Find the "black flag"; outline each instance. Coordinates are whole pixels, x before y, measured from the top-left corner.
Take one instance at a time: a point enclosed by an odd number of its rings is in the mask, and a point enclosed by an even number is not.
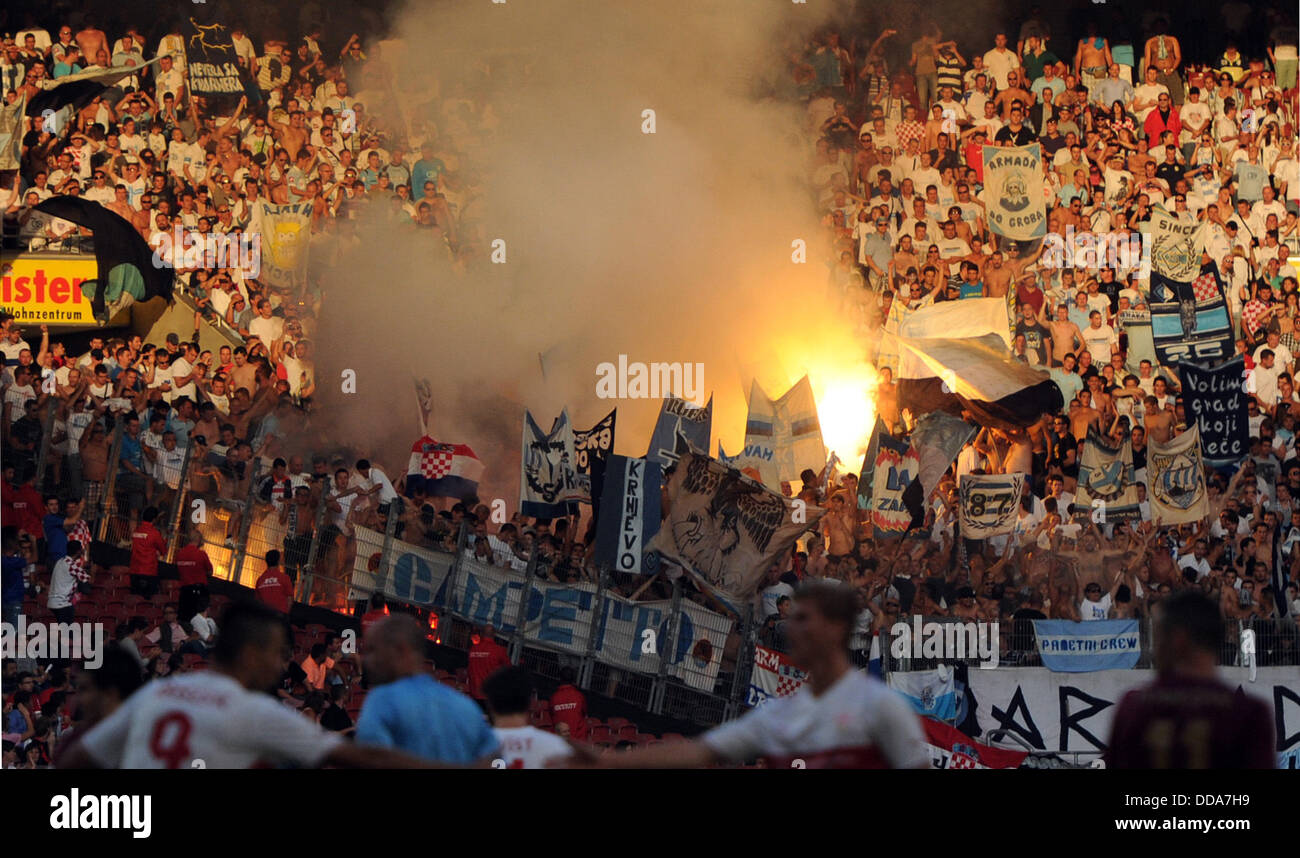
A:
[[[35,210],[89,229],[93,232],[93,240],[97,265],[96,287],[92,300],[92,310],[97,317],[105,313],[105,294],[111,273],[118,265],[131,265],[138,271],[143,285],[143,293],[133,295],[140,302],[156,297],[162,297],[171,302],[175,272],[169,263],[155,264],[155,254],[133,225],[119,215],[94,201],[72,196],[54,196],[38,204]]]

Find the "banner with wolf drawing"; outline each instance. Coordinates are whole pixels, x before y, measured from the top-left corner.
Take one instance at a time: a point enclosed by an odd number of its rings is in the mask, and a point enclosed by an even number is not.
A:
[[[733,469],[704,455],[689,452],[680,457],[672,474],[667,477],[668,514],[648,548],[683,567],[693,578],[734,609],[751,599],[771,563],[785,552],[806,531],[815,529],[824,509],[806,507],[765,488]]]
[[[523,425],[520,492],[521,515],[544,518],[563,517],[567,512],[567,503],[577,490],[573,464],[576,457],[572,427],[566,410],[555,420],[549,433],[541,430],[530,413],[525,411]]]
[[[261,260],[261,279],[270,285],[287,288],[299,288],[305,285],[311,230],[312,202],[278,205],[263,201],[255,208],[255,221],[251,236],[260,242]]]
[[[1209,512],[1207,489],[1198,426],[1194,424],[1187,430],[1164,445],[1153,438],[1148,445],[1147,462],[1147,486],[1152,518],[1166,524],[1180,524],[1201,521]]]
[[[1021,241],[1043,238],[1046,234],[1046,204],[1042,192],[1043,177],[1041,147],[1037,143],[1022,147],[984,146],[982,152],[985,187],[984,196],[990,228],[995,233],[1010,239]]]
[[[1100,522],[1120,522],[1140,519],[1141,515],[1135,478],[1131,442],[1127,437],[1118,447],[1113,445],[1094,428],[1090,428],[1080,462],[1076,499],[1071,512],[1085,516],[1101,513]]]

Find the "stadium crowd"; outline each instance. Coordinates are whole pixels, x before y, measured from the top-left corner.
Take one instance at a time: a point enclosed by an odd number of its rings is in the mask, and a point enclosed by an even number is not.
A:
[[[1270,11],[1263,41],[1226,19],[1221,54],[1188,58],[1165,20],[1151,20],[1137,41],[1093,25],[1082,39],[1053,34],[1034,12],[967,59],[941,22],[922,22],[908,46],[894,29],[829,28],[788,50],[777,94],[805,108],[812,206],[827,230],[829,286],[861,318],[867,342],[931,302],[1005,296],[1016,310],[1014,357],[1051,373],[1067,407],[1018,432],[982,429],[938,488],[921,530],[901,542],[879,543],[856,505],[857,476],[806,473],[795,496],[828,510],[818,530],[772,568],[754,601],[761,642],[780,650],[793,587],[811,577],[843,580],[860,593],[859,644],[911,614],[995,620],[1142,618],[1173,591],[1198,588],[1260,633],[1262,663],[1295,663],[1300,602],[1300,471],[1294,410],[1300,295],[1290,257],[1300,255],[1295,17]],[[302,450],[316,385],[312,337],[323,302],[313,284],[279,289],[236,267],[185,269],[178,276],[197,309],[193,331],[177,331],[159,345],[133,337],[91,337],[84,352],[3,318],[3,618],[12,624],[28,598],[65,621],[115,572],[89,557],[103,519],[106,542],[129,551],[130,592],[162,610],[118,623],[112,637],[131,663],[105,672],[101,693],[124,699],[141,679],[189,671],[221,634],[207,583],[232,574],[232,552],[246,549],[260,599],[286,615],[297,597],[343,611],[359,526],[382,531],[393,514],[399,539],[472,558],[560,583],[596,580],[590,533],[575,519],[492,521],[485,504],[425,497],[367,460],[397,461],[390,451]],[[174,227],[235,235],[249,229],[255,201],[312,201],[311,232],[342,236],[364,207],[378,205],[403,229],[427,230],[458,259],[481,249],[472,212],[478,178],[464,156],[464,140],[492,133],[492,108],[464,90],[444,98],[437,120],[411,128],[384,127],[354,94],[368,89],[365,42],[307,25],[294,38],[244,22],[230,30],[257,94],[220,106],[189,95],[183,52],[124,80],[77,112],[70,128],[51,134],[37,119],[23,137],[21,169],[0,178],[5,227],[32,249],[72,248],[78,228],[31,209],[50,195],[83,195],[124,216],[147,240]],[[1176,368],[1130,359],[1122,312],[1147,306],[1150,286],[1134,267],[1047,267],[991,231],[982,198],[982,145],[1042,145],[1049,232],[1130,233],[1159,205],[1189,222],[1210,222],[1204,260],[1219,269],[1238,347],[1258,381],[1251,398],[1251,456],[1233,471],[1210,474],[1211,515],[1195,525],[1163,526],[1144,508],[1141,522],[1099,525],[1070,511],[1087,431],[1130,440],[1140,478],[1148,438],[1166,442],[1188,428]],[[89,16],[33,21],[4,39],[0,86],[6,104],[38,92],[37,82],[96,66],[140,65],[184,45],[179,29],[148,40],[132,25],[106,35]],[[74,679],[61,665],[24,672],[5,661],[5,767],[47,766],[73,714],[60,704]],[[347,731],[353,672],[336,636],[327,636],[286,661],[279,694],[329,729]],[[1014,533],[976,543],[956,535],[956,478],[965,473],[1030,474]],[[894,356],[876,353],[878,410],[892,431],[905,432],[916,416],[899,407]],[[614,575],[610,586],[628,598],[667,598],[668,580]],[[244,345],[201,351],[193,332],[224,322]],[[172,558],[180,570],[179,590],[160,592],[158,562]],[[182,514],[196,497],[219,513],[200,526]],[[334,588],[296,588],[305,572]],[[686,597],[711,605],[709,596],[687,585]],[[1005,652],[1029,649],[1004,635]]]

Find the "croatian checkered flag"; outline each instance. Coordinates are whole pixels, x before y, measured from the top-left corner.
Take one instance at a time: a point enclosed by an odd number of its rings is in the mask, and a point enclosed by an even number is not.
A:
[[[442,444],[426,434],[413,444],[406,480],[406,490],[409,495],[421,488],[429,497],[449,497],[466,500],[477,496],[478,483],[485,467],[469,446],[461,444]]]

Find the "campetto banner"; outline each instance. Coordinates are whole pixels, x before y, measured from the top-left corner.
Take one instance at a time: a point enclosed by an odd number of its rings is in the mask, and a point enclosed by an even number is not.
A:
[[[683,600],[680,626],[674,643],[670,644],[669,625],[672,602],[665,600],[634,602],[608,592],[598,601],[596,588],[590,584],[564,585],[535,581],[531,587],[523,625],[525,639],[532,644],[583,656],[592,634],[596,660],[645,674],[658,672],[661,652],[669,652],[668,673],[699,690],[713,692],[732,620]],[[460,615],[477,624],[490,623],[507,635],[517,628],[523,584],[521,575],[465,558],[460,565],[447,606]]]
[[[1133,668],[1141,655],[1141,643],[1137,619],[1076,622],[1065,620],[1033,620],[1038,649],[1044,666],[1050,670],[1058,672],[1077,673]]]
[[[1043,176],[1040,144],[1035,143],[1022,147],[983,146],[983,159],[985,185],[984,198],[991,231],[1008,238],[1023,241],[1046,236],[1046,220],[1045,203],[1042,191]]]
[[[1101,752],[1107,745],[1116,706],[1124,694],[1155,680],[1154,670],[1112,670],[1081,674],[1059,673],[1043,668],[1013,668],[969,671],[969,685],[977,704],[978,736],[996,747],[1024,748],[1013,740],[994,740],[988,737],[992,731],[1006,729],[1036,750],[1055,752]],[[1220,679],[1245,693],[1265,699],[1274,713],[1278,734],[1279,767],[1295,767],[1300,747],[1300,691],[1296,690],[1295,667],[1258,667],[1256,680],[1251,683],[1249,668],[1219,668]]]
[[[394,539],[391,544],[390,555],[393,559],[389,569],[383,569],[380,561],[383,554],[385,534],[359,526],[355,528],[357,548],[351,579],[350,600],[367,598],[379,589],[387,597],[399,601],[424,606],[432,605],[446,580],[453,562],[453,555],[443,552],[437,552]]]
[[[1188,430],[1164,445],[1153,438],[1148,445],[1146,483],[1152,518],[1166,524],[1181,524],[1203,520],[1208,513],[1208,499],[1198,426],[1194,424]]]
[[[788,655],[762,646],[755,646],[754,657],[754,664],[746,702],[747,706],[756,707],[775,697],[784,697],[794,694],[807,680],[807,673],[796,666]]]
[[[1025,479],[1024,473],[1002,475],[962,475],[959,484],[961,535],[968,539],[982,539],[1010,532],[1014,527],[1018,516]]]

